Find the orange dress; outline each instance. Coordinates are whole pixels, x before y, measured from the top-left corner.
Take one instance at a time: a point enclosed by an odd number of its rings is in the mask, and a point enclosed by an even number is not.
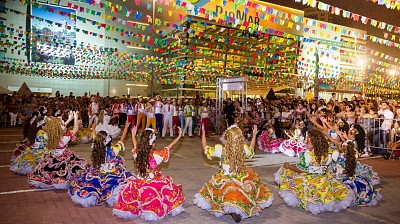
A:
[[[273,194],[267,187],[263,185],[262,181],[258,178],[258,174],[250,168],[246,168],[244,173],[230,173],[230,164],[227,158],[224,146],[218,144],[214,147],[207,146],[205,152],[205,153],[210,160],[214,157],[219,157],[221,169],[217,173],[213,175],[210,181],[205,184],[195,196],[194,203],[199,207],[208,211],[218,217],[219,217],[225,214],[235,213],[239,215],[244,219],[258,214],[263,209],[270,206],[273,200]],[[244,158],[251,158],[254,154],[254,149],[246,144],[244,146]]]

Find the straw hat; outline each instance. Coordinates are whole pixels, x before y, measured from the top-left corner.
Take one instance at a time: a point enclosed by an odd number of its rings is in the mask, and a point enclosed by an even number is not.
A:
[[[151,103],[156,101],[154,99],[150,99],[149,102]]]

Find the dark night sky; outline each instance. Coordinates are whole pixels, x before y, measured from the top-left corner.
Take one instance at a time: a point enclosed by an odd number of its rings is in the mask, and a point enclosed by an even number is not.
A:
[[[367,0],[321,0],[321,2],[328,4],[332,6],[338,7],[351,12],[356,13],[360,15],[396,26],[400,26],[400,11],[391,9],[388,9],[384,6],[382,6]],[[376,28],[370,25],[364,25],[360,20],[359,22],[344,18],[341,16],[337,16],[332,14],[333,19],[334,19],[333,23],[355,28],[363,30],[366,30],[368,35],[369,34],[380,38],[384,38],[384,34],[385,32],[389,34],[388,40],[391,40],[391,35],[393,34],[397,35],[395,43],[400,43],[400,34],[396,34],[393,32]],[[400,58],[400,49],[393,47],[388,47],[384,45],[378,44],[368,41],[367,43],[367,47],[384,53],[394,57]],[[293,0],[265,0],[263,1],[298,9],[302,10],[308,6],[298,3]]]

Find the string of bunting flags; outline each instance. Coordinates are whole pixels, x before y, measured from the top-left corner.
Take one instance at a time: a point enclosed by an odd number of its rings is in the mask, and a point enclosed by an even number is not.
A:
[[[387,7],[385,8],[391,9],[395,9],[400,10],[400,0],[367,0],[375,3],[379,4],[377,5],[383,5]]]

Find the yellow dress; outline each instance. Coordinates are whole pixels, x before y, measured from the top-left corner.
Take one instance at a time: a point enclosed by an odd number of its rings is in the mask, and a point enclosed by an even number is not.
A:
[[[213,147],[207,146],[205,152],[205,153],[210,160],[214,157],[219,157],[221,169],[217,173],[213,175],[210,181],[205,184],[195,196],[194,202],[197,206],[210,212],[216,216],[219,217],[225,214],[235,213],[239,215],[244,219],[258,214],[263,209],[270,206],[273,200],[273,194],[262,182],[258,177],[257,173],[250,168],[246,168],[244,173],[239,174],[230,172],[230,164],[227,158],[225,148],[221,145],[218,144]],[[254,150],[246,144],[243,157],[250,158],[254,155]]]
[[[314,152],[306,151],[300,156],[300,163],[296,166],[304,172],[300,173],[296,172],[290,169],[281,168],[275,175],[275,179],[279,186],[279,193],[287,205],[294,207],[298,207],[315,214],[331,211],[337,212],[349,207],[354,196],[347,188],[347,187],[333,177],[330,172],[326,171],[327,168],[332,161],[331,155],[323,156],[320,163],[317,162],[317,158],[314,154]]]

